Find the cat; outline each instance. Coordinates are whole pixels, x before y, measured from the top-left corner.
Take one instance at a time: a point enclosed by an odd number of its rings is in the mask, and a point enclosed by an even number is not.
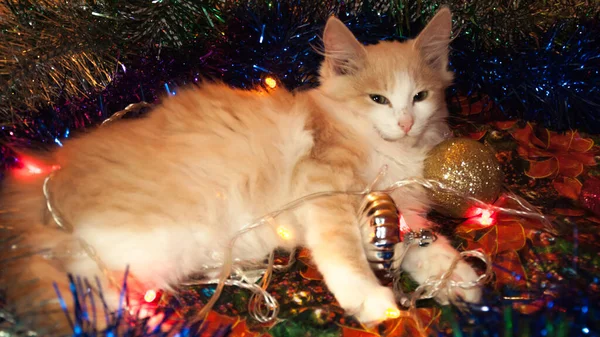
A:
[[[330,17],[323,32],[324,60],[320,69],[319,87],[293,93],[281,88],[264,93],[235,89],[215,82],[185,89],[164,101],[143,118],[117,121],[70,140],[49,155],[28,158],[42,167],[59,166],[47,184],[51,205],[73,232],[61,229],[48,210],[41,186],[47,174],[20,175],[17,171],[9,172],[3,187],[2,203],[13,212],[4,215],[3,223],[22,235],[18,247],[33,247],[37,254],[17,259],[4,275],[37,278],[37,283],[15,285],[11,296],[22,299],[36,289],[36,301],[56,298],[51,282],[56,280],[64,296],[68,291],[64,272],[89,278],[100,277],[109,305],[115,309],[119,296],[106,279],[110,275],[117,277],[128,267],[134,279],[128,289],[142,294],[147,289],[169,289],[206,266],[220,263],[227,243],[242,226],[302,196],[321,191],[363,190],[377,175],[383,165],[389,165],[388,173],[376,187],[385,187],[397,180],[422,176],[423,161],[430,149],[450,135],[444,94],[454,77],[447,67],[452,23],[450,9],[442,7],[416,38],[401,42],[382,41],[365,47],[340,20]],[[235,244],[234,258],[262,259],[275,248],[308,247],[325,283],[343,309],[368,326],[385,320],[387,310],[398,308],[392,290],[379,284],[366,259],[357,222],[358,197],[340,195],[309,202],[242,236]],[[401,266],[419,283],[445,271],[458,253],[442,235],[431,246],[411,248]],[[409,226],[415,231],[429,226],[423,215],[429,206],[423,189],[412,187],[391,193]],[[80,251],[76,238],[83,238],[110,272],[102,273],[96,261]],[[471,281],[478,276],[468,264],[460,262],[453,279]],[[465,301],[476,302],[481,297],[479,288],[460,291]],[[285,238],[277,234],[281,227],[286,228]]]

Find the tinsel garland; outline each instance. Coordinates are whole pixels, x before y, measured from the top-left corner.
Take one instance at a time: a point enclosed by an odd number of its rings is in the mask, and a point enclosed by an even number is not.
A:
[[[114,70],[118,62],[118,50],[114,41],[108,40],[102,25],[106,21],[95,17],[82,3],[77,4],[43,1],[3,1],[0,5],[0,31],[2,35],[0,46],[0,110],[4,123],[14,122],[20,118],[15,112],[22,110],[35,110],[39,107],[55,104],[55,100],[65,93],[70,97],[84,96],[90,92],[103,89],[111,83]],[[80,29],[83,21],[90,25],[87,29]]]
[[[454,51],[452,66],[456,71],[456,86],[452,89],[468,97],[474,94],[485,94],[491,97],[498,108],[502,110],[503,116],[541,122],[545,126],[555,130],[563,130],[567,127],[592,132],[600,132],[600,39],[600,21],[595,20],[576,23],[569,21],[560,21],[555,23],[536,41],[541,47],[536,49],[526,48],[500,53],[478,51],[471,40],[457,39],[453,45]]]
[[[156,1],[57,1],[4,0],[0,4],[0,120],[6,126],[18,124],[29,128],[33,118],[59,118],[71,124],[91,124],[97,120],[94,115],[106,116],[107,104],[115,104],[111,111],[121,110],[126,104],[156,99],[160,87],[193,82],[203,77],[217,78],[235,86],[250,87],[257,85],[266,74],[274,74],[290,89],[316,85],[316,70],[321,58],[313,49],[320,44],[320,32],[327,16],[335,14],[348,23],[361,41],[369,43],[382,39],[401,39],[414,36],[440,5],[438,1],[417,0],[391,1],[374,0],[334,1],[294,0],[276,1],[194,1],[178,0]],[[593,130],[599,127],[595,117],[600,110],[594,91],[598,82],[598,49],[594,47],[600,31],[597,22],[600,4],[593,0],[539,1],[455,0],[447,2],[454,11],[456,39],[454,44],[453,67],[459,74],[456,90],[467,94],[476,88],[478,93],[488,95],[507,115],[536,120],[556,129],[579,128]],[[548,72],[548,67],[565,71],[582,67],[572,78],[563,78],[562,71]],[[513,74],[526,74],[531,83],[523,87],[522,78]],[[533,100],[522,96],[535,97],[537,106],[530,112],[527,107]],[[48,141],[45,136],[29,134],[29,139]],[[64,128],[52,132],[54,137],[64,137]],[[519,92],[515,99],[505,99],[506,93]],[[579,24],[585,25],[585,34],[579,34]],[[119,96],[117,100],[107,99],[110,94]],[[571,104],[556,105],[566,100]],[[549,93],[540,96],[540,89]],[[534,79],[544,82],[542,87]]]
[[[92,302],[85,303],[85,299],[91,296],[85,286],[89,287],[87,281],[83,282],[69,275],[70,281],[73,289],[72,294],[66,294],[74,297],[79,305],[73,312],[65,311],[65,316],[69,318],[72,328],[70,335],[84,337],[100,336],[113,337],[166,337],[170,336],[191,337],[226,337],[231,335],[231,325],[217,325],[210,322],[205,324],[201,321],[190,323],[180,318],[174,318],[176,313],[173,309],[163,308],[157,313],[161,318],[159,322],[151,324],[149,318],[137,319],[133,316],[125,314],[120,309],[115,313],[109,313],[105,312],[100,301],[96,303]],[[44,336],[46,331],[31,330],[27,323],[31,320],[30,316],[36,316],[36,305],[32,304],[30,313],[22,313],[18,315],[11,312],[9,307],[4,304],[0,304],[0,333],[6,337],[20,337],[40,335]],[[105,329],[96,329],[96,320],[103,320],[105,315],[109,322]],[[4,301],[0,296],[0,303]],[[42,321],[45,317],[38,317]],[[62,299],[58,294],[56,298]]]
[[[69,274],[64,276],[69,279],[70,293],[61,293],[57,291],[56,299],[61,303],[62,308],[71,330],[70,335],[84,337],[100,336],[113,337],[165,337],[169,336],[192,337],[225,337],[231,335],[231,325],[215,322],[181,319],[174,310],[175,305],[168,305],[156,306],[154,314],[157,319],[151,323],[150,316],[142,318],[139,312],[135,313],[129,312],[123,306],[114,312],[108,312],[104,298],[103,291],[98,280],[87,280]],[[6,279],[0,271],[0,335],[6,337],[19,337],[55,335],[54,322],[42,314],[51,303],[44,301],[35,304],[36,292],[31,294],[32,301],[25,311],[14,308],[3,287],[8,282],[18,282],[26,286],[37,281],[28,279]],[[7,251],[19,243],[20,237],[3,226],[0,229],[0,249]],[[128,301],[127,283],[122,285],[121,301],[122,305]],[[74,304],[71,310],[67,309],[65,299],[71,297]],[[32,330],[31,325],[41,326],[41,322],[47,323],[39,330]],[[6,260],[0,260],[0,267],[10,262]],[[105,325],[104,329],[98,329],[99,325]],[[129,271],[125,271],[125,281]]]

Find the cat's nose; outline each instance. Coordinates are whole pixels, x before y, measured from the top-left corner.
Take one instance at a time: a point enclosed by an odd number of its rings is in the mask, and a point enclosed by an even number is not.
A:
[[[414,123],[412,120],[405,120],[407,121],[402,121],[398,122],[398,126],[406,133],[408,133],[411,129]]]

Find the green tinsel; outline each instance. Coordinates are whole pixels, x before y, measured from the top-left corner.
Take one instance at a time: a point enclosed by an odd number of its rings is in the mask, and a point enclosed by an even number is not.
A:
[[[35,111],[39,106],[51,104],[59,97],[70,98],[81,98],[104,88],[111,83],[120,67],[120,59],[125,55],[134,54],[141,55],[147,48],[164,47],[179,48],[205,39],[213,32],[218,33],[217,25],[224,23],[215,1],[205,1],[201,4],[191,1],[100,1],[80,0],[64,1],[42,0],[5,0],[0,3],[0,117],[4,123],[14,123],[18,116],[15,112],[25,110]]]
[[[53,101],[61,91],[73,96],[84,95],[89,89],[101,89],[110,83],[117,62],[114,41],[110,41],[106,35],[104,19],[95,17],[90,9],[86,7],[84,1],[74,1],[62,4],[46,0],[8,0],[0,4],[0,83],[0,113],[5,121],[15,109],[33,109],[37,106]]]
[[[128,42],[138,42],[143,46],[154,44],[163,47],[170,47],[179,48],[187,44],[194,43],[208,37],[213,37],[212,33],[223,30],[219,26],[223,24],[224,20],[220,11],[221,2],[212,0],[196,1],[168,0],[154,1],[135,0],[123,2],[114,2],[117,8],[108,8],[108,10],[117,11],[117,15],[125,25],[123,33],[127,38]]]
[[[440,6],[444,4],[448,5],[452,10],[455,23],[455,33],[469,36],[476,46],[484,51],[490,52],[497,48],[520,48],[531,43],[535,44],[539,35],[543,34],[558,20],[571,19],[575,22],[596,17],[600,14],[600,1],[594,0],[455,0],[446,1],[426,0],[401,0],[392,1],[393,5],[389,8],[390,14],[394,15],[402,25],[404,30],[400,32],[404,35],[412,35],[411,27],[421,28],[435,13]]]

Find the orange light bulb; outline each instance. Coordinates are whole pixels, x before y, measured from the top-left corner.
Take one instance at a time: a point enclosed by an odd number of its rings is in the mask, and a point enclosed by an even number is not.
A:
[[[278,226],[277,232],[279,236],[286,240],[289,240],[291,237],[291,232],[286,228],[282,226],[280,226],[279,228]]]
[[[386,310],[385,315],[386,317],[390,319],[394,319],[400,317],[400,310],[399,310],[395,308],[390,308]]]
[[[268,76],[267,76],[264,81],[268,88],[275,89],[277,86],[277,82],[274,77]]]

